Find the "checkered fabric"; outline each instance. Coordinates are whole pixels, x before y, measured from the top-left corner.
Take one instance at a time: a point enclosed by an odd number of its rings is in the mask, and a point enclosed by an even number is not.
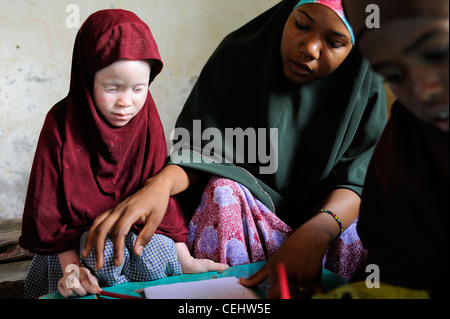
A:
[[[170,276],[178,275],[182,273],[181,267],[177,259],[176,248],[173,240],[163,235],[155,234],[152,238],[151,242],[147,244],[141,256],[135,255],[133,251],[134,243],[137,237],[134,233],[130,232],[125,238],[124,260],[121,266],[117,267],[114,265],[113,246],[111,238],[108,237],[104,253],[105,261],[104,267],[100,270],[95,270],[94,274],[97,278],[101,287],[107,287],[131,281],[137,282],[150,281]],[[44,256],[42,255],[35,255],[30,266],[29,272],[25,280],[24,289],[24,298],[29,299],[34,299],[46,294],[58,291],[57,284],[63,275],[57,255]],[[81,260],[82,264],[91,270],[95,269],[95,254],[93,253],[87,258]],[[80,252],[84,246],[87,232],[83,234],[80,243]]]

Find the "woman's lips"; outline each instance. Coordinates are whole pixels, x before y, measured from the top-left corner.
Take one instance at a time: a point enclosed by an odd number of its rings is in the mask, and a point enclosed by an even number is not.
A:
[[[312,69],[307,65],[303,63],[292,60],[291,61],[293,68],[294,73],[301,75],[309,75],[313,73]]]

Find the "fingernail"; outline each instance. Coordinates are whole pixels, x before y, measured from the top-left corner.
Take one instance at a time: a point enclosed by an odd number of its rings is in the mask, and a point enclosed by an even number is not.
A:
[[[144,249],[144,247],[143,246],[139,246],[137,252],[138,255],[140,256],[142,253]]]

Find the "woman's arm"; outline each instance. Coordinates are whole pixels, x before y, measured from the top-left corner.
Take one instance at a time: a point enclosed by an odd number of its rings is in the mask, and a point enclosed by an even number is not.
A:
[[[103,254],[106,238],[111,233],[114,249],[115,263],[118,267],[123,261],[124,238],[136,221],[141,220],[145,222],[145,226],[137,237],[134,248],[136,254],[140,255],[144,247],[151,239],[154,233],[164,217],[166,211],[168,206],[169,198],[185,190],[193,183],[197,180],[197,175],[193,172],[182,168],[176,165],[167,165],[156,175],[149,179],[141,189],[112,209],[99,216],[94,222],[87,237],[85,247],[82,253],[82,257],[86,258],[94,247],[96,252],[96,269],[102,269],[104,262],[104,258]]]
[[[335,219],[327,213],[321,213],[316,215],[296,230],[280,248],[259,271],[252,276],[246,279],[241,279],[241,283],[246,286],[252,287],[258,285],[266,279],[270,277],[270,288],[267,298],[279,298],[280,294],[277,273],[277,266],[280,261],[286,265],[286,269],[292,294],[297,296],[300,287],[307,289],[315,289],[320,287],[320,283],[322,267],[322,261],[327,248],[331,243],[340,233],[340,228]],[[347,189],[337,189],[332,191],[322,204],[322,208],[330,210],[338,216],[345,228],[352,224],[356,219],[358,215],[360,202],[360,197],[352,191]]]
[[[349,227],[358,217],[361,200],[359,196],[354,192],[348,189],[336,189],[330,193],[323,203],[320,209],[326,209],[337,215],[345,229]],[[338,224],[333,217],[325,213],[321,213],[312,218],[321,220],[320,224],[324,226],[324,230],[328,230],[330,238],[329,245],[340,233],[340,229]]]

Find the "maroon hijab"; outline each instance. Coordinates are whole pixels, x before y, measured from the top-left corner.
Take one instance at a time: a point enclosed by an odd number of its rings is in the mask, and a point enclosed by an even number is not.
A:
[[[38,254],[54,254],[73,249],[79,249],[79,236],[89,228],[95,218],[137,191],[145,181],[161,170],[167,157],[166,141],[158,113],[150,93],[142,109],[126,126],[118,128],[111,126],[95,108],[93,94],[94,76],[96,72],[120,59],[141,60],[152,60],[150,83],[161,71],[163,66],[156,43],[148,26],[132,12],[116,9],[98,11],[90,16],[79,30],[74,47],[69,95],[52,108],[46,118],[39,140],[31,173],[23,218],[22,235],[20,239],[20,245]],[[177,241],[184,241],[187,233],[186,221],[176,199],[171,198],[167,212],[157,232],[167,235]]]

